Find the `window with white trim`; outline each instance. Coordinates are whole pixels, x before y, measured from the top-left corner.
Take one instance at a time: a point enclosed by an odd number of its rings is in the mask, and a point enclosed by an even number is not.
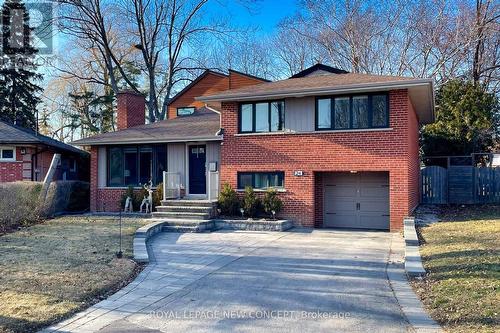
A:
[[[180,107],[178,108],[177,109],[177,116],[186,116],[194,114],[195,110],[195,107]]]
[[[14,161],[16,160],[15,151],[15,147],[0,147],[0,161],[6,162],[7,161]]]

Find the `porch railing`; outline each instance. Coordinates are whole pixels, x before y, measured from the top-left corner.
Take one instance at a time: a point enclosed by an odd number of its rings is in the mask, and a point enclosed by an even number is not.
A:
[[[216,200],[218,199],[219,191],[219,172],[217,171],[209,171],[208,174],[208,200]]]
[[[163,198],[164,200],[171,199],[176,199],[180,198],[181,186],[181,178],[180,173],[170,172],[163,171]]]

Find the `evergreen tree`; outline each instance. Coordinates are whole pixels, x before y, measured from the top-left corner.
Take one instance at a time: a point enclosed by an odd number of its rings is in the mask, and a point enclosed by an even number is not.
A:
[[[37,68],[35,61],[35,56],[38,50],[33,46],[32,31],[29,25],[29,13],[22,1],[18,0],[6,0],[2,7],[2,24],[1,28],[3,41],[0,68],[0,119],[31,129],[36,129],[36,109],[41,98],[37,95],[44,90],[35,83],[42,79],[42,75],[36,72]]]
[[[436,121],[424,127],[422,131],[422,147],[424,155],[430,156],[445,155],[466,155],[476,152],[487,152],[492,150],[496,145],[500,135],[499,118],[500,107],[498,97],[494,94],[486,92],[480,87],[471,82],[460,79],[454,79],[441,86],[436,93]]]

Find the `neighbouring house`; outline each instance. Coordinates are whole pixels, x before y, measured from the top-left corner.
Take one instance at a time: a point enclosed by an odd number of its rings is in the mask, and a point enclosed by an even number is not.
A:
[[[52,161],[53,155],[57,153],[61,154],[61,159],[54,176],[54,180],[89,180],[89,153],[72,146],[35,132],[35,131],[18,126],[2,121],[0,121],[0,183],[6,182],[23,181],[43,181]]]
[[[337,227],[394,230],[402,229],[402,220],[419,204],[419,154],[418,135],[419,125],[434,121],[433,80],[351,73],[324,65],[318,64],[287,79],[274,82],[255,81],[250,85],[221,89],[208,85],[201,89],[202,78],[184,90],[170,101],[169,115],[173,118],[181,114],[192,114],[144,126],[144,98],[127,92],[118,96],[118,117],[137,118],[136,126],[78,141],[78,145],[91,146],[91,210],[119,209],[118,202],[127,185],[138,185],[152,178],[156,184],[162,180],[161,172],[166,171],[167,186],[180,183],[186,198],[211,199],[221,184],[228,183],[239,191],[250,185],[258,192],[270,187],[277,188],[284,203],[282,215],[300,225],[312,227]],[[124,94],[132,102],[119,103]],[[196,108],[193,112],[182,110],[183,106]],[[183,96],[190,96],[184,103]]]

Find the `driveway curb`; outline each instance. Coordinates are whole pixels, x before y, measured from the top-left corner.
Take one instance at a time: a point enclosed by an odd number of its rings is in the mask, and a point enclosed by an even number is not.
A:
[[[164,225],[160,220],[159,222],[154,222],[145,226],[141,227],[136,230],[133,242],[133,252],[135,261],[141,263],[150,263],[150,256],[148,252],[147,242],[155,235],[161,232]]]
[[[405,251],[405,260],[404,264],[407,274],[411,277],[413,277],[425,275],[426,272],[422,264],[421,258],[419,250],[419,242],[415,227],[415,217],[406,217],[403,222],[404,222],[404,229]]]
[[[394,294],[400,306],[402,312],[416,333],[432,333],[443,332],[439,324],[430,317],[423,308],[422,304],[410,285],[404,269],[404,250],[405,243],[398,233],[394,233],[392,237],[389,258],[389,262],[387,268],[387,275]]]

